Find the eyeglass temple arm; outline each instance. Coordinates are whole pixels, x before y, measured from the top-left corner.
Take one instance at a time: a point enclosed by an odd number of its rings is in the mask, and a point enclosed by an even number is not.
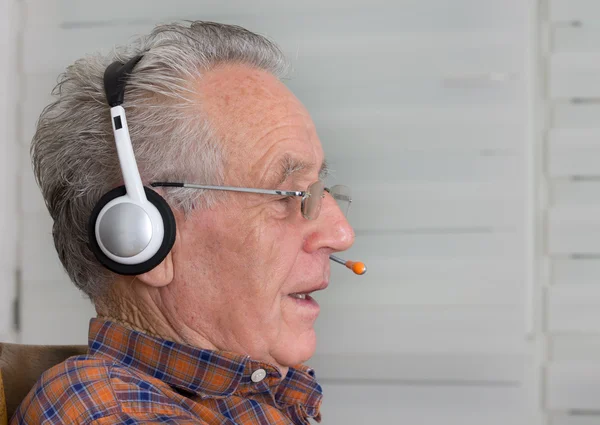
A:
[[[219,190],[239,192],[286,196],[304,196],[305,192],[301,191],[287,191],[277,190],[261,189],[249,188],[225,186],[200,185],[175,182],[154,182],[150,184],[153,187],[176,187],[197,189],[210,190]]]
[[[339,200],[348,201],[346,202],[352,203],[352,199],[350,196],[339,193],[333,192],[332,194],[331,188],[326,187],[326,188],[323,189],[328,192],[334,199]]]

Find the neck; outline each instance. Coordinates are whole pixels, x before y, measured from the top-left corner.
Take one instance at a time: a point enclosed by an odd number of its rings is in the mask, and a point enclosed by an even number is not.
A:
[[[128,329],[161,339],[165,339],[165,335],[160,335],[154,331],[152,327],[148,326],[143,326],[139,324],[134,323],[126,317],[119,317],[111,315],[98,314],[96,318],[100,319],[113,322],[118,324]]]
[[[201,349],[216,350],[215,346],[206,338],[198,332],[193,332],[177,320],[176,316],[170,314],[170,309],[166,307],[157,288],[149,288],[134,279],[122,285],[118,284],[113,286],[110,293],[99,302],[95,303],[98,318],[120,324],[126,328],[158,338],[167,340]]]
[[[247,354],[244,347],[222,341],[218,337],[213,341],[209,336],[198,329],[192,329],[180,320],[175,300],[163,293],[157,288],[149,288],[134,279],[132,281],[122,282],[113,286],[110,293],[101,300],[94,300],[98,318],[116,323],[124,327],[147,335],[200,349],[218,351],[223,350],[237,353],[242,355]],[[279,369],[284,377],[287,373],[289,368],[278,364],[274,359],[267,359],[253,358],[257,360],[266,361]]]

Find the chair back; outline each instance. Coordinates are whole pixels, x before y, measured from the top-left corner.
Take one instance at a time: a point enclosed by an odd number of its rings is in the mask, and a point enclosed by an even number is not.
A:
[[[4,400],[6,420],[10,419],[20,404],[40,377],[43,372],[71,357],[87,353],[87,346],[49,346],[0,343],[0,425],[4,425],[2,421],[2,405]],[[2,379],[5,386],[2,391]]]
[[[0,425],[7,425],[8,420],[7,416],[5,399],[4,394],[4,392],[1,369],[0,372]]]

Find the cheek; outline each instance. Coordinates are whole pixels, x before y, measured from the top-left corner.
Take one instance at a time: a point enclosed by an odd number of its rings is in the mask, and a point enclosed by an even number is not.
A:
[[[240,297],[229,301],[238,305],[240,313],[244,312],[244,319],[248,319],[244,326],[260,328],[262,334],[268,341],[279,336],[284,318],[285,298],[298,284],[302,277],[302,272],[297,268],[302,249],[302,237],[297,228],[281,221],[272,221],[263,223],[255,232],[250,232],[244,242],[244,254],[239,257],[245,259],[239,263],[243,274],[238,281],[239,286],[228,295],[236,294]]]
[[[249,233],[243,243],[244,252],[251,257],[256,264],[261,264],[265,267],[263,271],[267,273],[280,275],[284,271],[289,271],[291,266],[295,261],[302,248],[302,236],[300,227],[295,223],[290,220],[282,219],[275,219],[263,218],[258,225],[254,223],[254,231]]]
[[[200,302],[204,305],[208,300],[215,308],[233,304],[247,315],[258,314],[272,317],[278,309],[282,294],[289,288],[293,288],[299,274],[297,270],[298,260],[302,250],[303,240],[300,225],[286,220],[272,219],[266,214],[255,216],[234,217],[230,211],[217,212],[197,222],[195,226],[186,229],[180,252],[179,278],[187,287],[189,303]]]
[[[283,222],[269,227],[269,236],[263,235],[259,245],[266,249],[261,252],[264,259],[271,263],[265,265],[265,273],[273,279],[265,278],[268,280],[274,280],[273,284],[283,288],[294,285],[296,280],[295,275],[299,273],[298,266],[302,258],[303,246],[303,237],[300,227]]]

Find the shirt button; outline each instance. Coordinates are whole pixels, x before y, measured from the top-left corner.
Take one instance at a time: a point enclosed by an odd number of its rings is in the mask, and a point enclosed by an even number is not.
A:
[[[251,380],[255,383],[261,382],[266,376],[267,374],[265,370],[263,369],[259,369],[255,371],[254,371],[251,376]]]

